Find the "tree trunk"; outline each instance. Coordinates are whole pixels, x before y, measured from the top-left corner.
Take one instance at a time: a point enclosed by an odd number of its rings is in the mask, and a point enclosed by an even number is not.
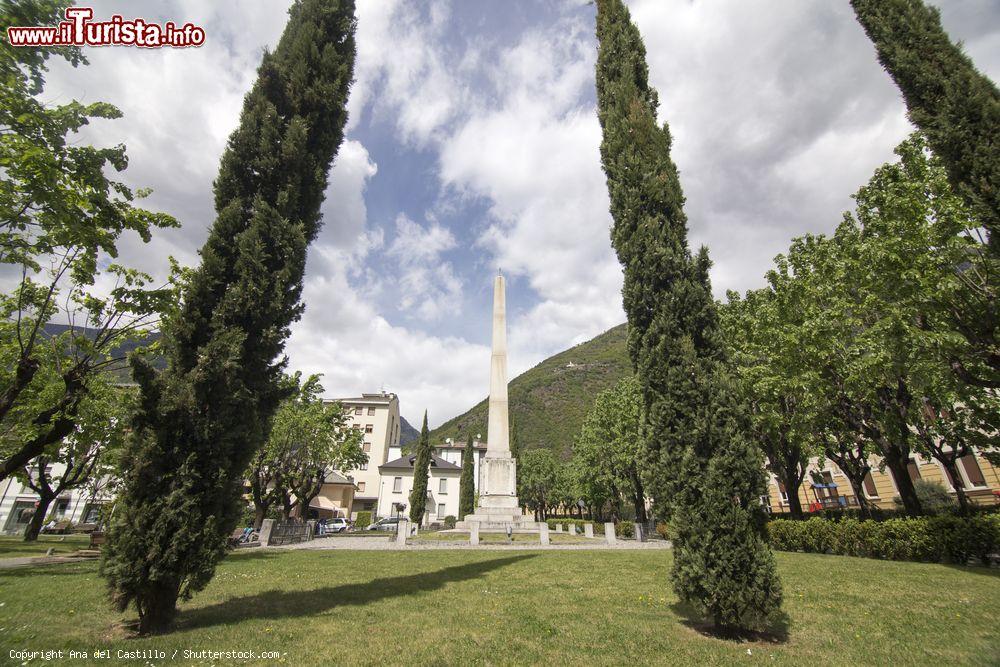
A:
[[[909,459],[901,456],[895,448],[884,450],[886,466],[890,469],[906,513],[911,516],[920,516],[922,512],[907,466]]]
[[[254,531],[258,531],[261,529],[262,523],[266,515],[268,507],[267,505],[255,505],[254,521],[253,528]]]
[[[141,589],[137,596],[136,605],[139,610],[139,635],[160,634],[169,628],[177,612],[176,603],[179,592],[179,585],[172,582],[152,581],[146,586]]]
[[[31,519],[26,527],[23,539],[27,542],[36,541],[44,524],[48,509],[55,497],[46,494],[41,496],[36,509]]]
[[[864,477],[868,473],[867,469],[859,478],[847,471],[840,467],[848,479],[857,500],[861,515],[865,518],[871,518],[871,510],[867,499],[864,494]]]
[[[635,520],[645,525],[648,521],[648,517],[646,512],[644,491],[641,479],[635,466],[630,469],[630,476],[632,477],[633,493],[633,501],[635,512]]]
[[[951,478],[952,485],[955,490],[961,513],[966,516],[969,511],[969,503],[964,486],[964,481],[959,472],[955,455],[952,452],[951,456],[947,454],[934,457],[943,464]]]

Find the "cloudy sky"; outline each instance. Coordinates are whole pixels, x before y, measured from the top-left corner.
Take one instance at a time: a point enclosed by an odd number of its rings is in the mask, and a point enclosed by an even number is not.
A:
[[[433,427],[485,397],[488,385],[491,282],[499,267],[507,277],[512,376],[562,349],[589,339],[625,319],[620,303],[621,271],[610,246],[608,202],[600,163],[593,74],[596,51],[593,5],[583,0],[358,0],[358,57],[347,138],[335,162],[324,208],[325,228],[310,252],[304,297],[308,308],[287,346],[291,369],[323,373],[328,396],[343,396],[384,389],[400,394],[403,415],[415,425],[426,407]],[[652,81],[660,92],[661,118],[671,124],[694,245],[708,244],[715,264],[712,277],[716,295],[760,286],[772,259],[796,234],[831,231],[856,190],[910,130],[901,101],[844,0],[632,0],[628,4],[646,42]],[[252,84],[263,47],[277,43],[289,3],[277,0],[93,2],[96,19],[116,13],[153,20],[197,23],[208,32],[205,46],[195,49],[89,48],[89,68],[53,67],[45,97],[52,102],[108,100],[123,109],[125,118],[88,127],[84,139],[100,144],[126,143],[131,158],[126,182],[155,189],[146,205],[176,215],[184,227],[159,234],[148,246],[132,238],[123,243],[124,260],[163,276],[170,254],[192,266],[213,218],[211,186],[227,136],[236,125],[243,96]],[[989,76],[1000,79],[1000,0],[939,0],[945,26]]]

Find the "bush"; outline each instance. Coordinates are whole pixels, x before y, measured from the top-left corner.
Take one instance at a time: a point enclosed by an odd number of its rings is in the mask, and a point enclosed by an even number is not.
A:
[[[669,540],[670,538],[667,524],[663,522],[657,522],[655,528],[656,533],[664,540]]]
[[[991,555],[1000,551],[1000,515],[990,514],[970,517],[943,516],[867,521],[852,519],[833,521],[816,517],[803,521],[776,519],[768,523],[768,537],[773,548],[786,551],[798,551],[901,560],[940,562],[966,564],[971,558],[988,565]]]
[[[456,516],[449,515],[444,518],[444,525],[446,529],[451,529],[455,528],[457,521]]]
[[[922,479],[918,479],[914,484],[914,489],[923,511],[929,515],[937,515],[946,513],[956,508],[956,503],[949,492],[941,483]]]
[[[368,527],[372,521],[372,511],[359,511],[354,522],[355,529],[362,530]]]
[[[617,532],[621,537],[630,539],[635,537],[635,525],[633,521],[620,521],[617,526]]]

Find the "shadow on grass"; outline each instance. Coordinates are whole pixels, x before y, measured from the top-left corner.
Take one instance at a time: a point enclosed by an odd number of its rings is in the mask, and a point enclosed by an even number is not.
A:
[[[15,578],[33,576],[49,576],[81,574],[95,571],[98,563],[97,559],[57,563],[38,563],[21,565],[7,568],[0,568],[0,578]]]
[[[944,566],[949,569],[964,573],[983,575],[994,577],[1000,577],[1000,568],[988,566],[980,564],[970,565],[957,564],[951,563]]]
[[[533,555],[518,555],[445,568],[434,572],[423,572],[411,575],[376,579],[370,582],[294,591],[272,590],[253,595],[239,597],[205,607],[182,611],[178,618],[177,630],[186,630],[240,622],[251,619],[278,619],[316,615],[341,606],[366,604],[387,598],[407,596],[440,588],[448,583],[473,579],[480,577],[493,570],[533,557]]]
[[[716,628],[713,623],[699,614],[695,608],[685,602],[678,602],[671,605],[672,610],[680,617],[682,624],[704,636],[738,643],[753,642],[777,644],[784,644],[789,640],[790,632],[790,619],[786,612],[782,610],[776,613],[769,623],[767,628],[760,630],[748,630],[729,628]]]

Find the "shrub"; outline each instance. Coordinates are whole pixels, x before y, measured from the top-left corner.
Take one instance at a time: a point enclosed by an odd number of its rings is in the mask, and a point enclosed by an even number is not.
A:
[[[798,551],[901,560],[941,562],[965,564],[972,558],[988,565],[991,554],[1000,552],[1000,515],[989,514],[969,517],[944,516],[866,521],[851,519],[832,521],[816,517],[803,521],[777,519],[768,523],[768,537],[773,548],[786,551]]]
[[[914,489],[920,503],[922,510],[929,515],[937,515],[949,512],[956,507],[956,503],[952,496],[942,484],[938,482],[922,479],[918,479],[914,484]]]
[[[355,529],[362,530],[368,527],[372,521],[372,511],[358,511],[354,523]]]
[[[620,521],[616,528],[619,535],[624,538],[635,538],[635,525],[633,521]]]
[[[664,540],[669,540],[670,538],[667,524],[664,522],[657,522],[655,528],[656,533]]]
[[[446,529],[451,529],[455,528],[457,521],[456,516],[449,515],[444,518],[444,525]]]
[[[572,524],[576,526],[578,534],[583,534],[584,529],[583,526],[588,523],[593,524],[595,535],[604,535],[604,523],[589,520],[573,519],[555,519],[549,518],[545,522],[549,527],[550,531],[554,530],[557,524],[561,524],[565,526]]]

